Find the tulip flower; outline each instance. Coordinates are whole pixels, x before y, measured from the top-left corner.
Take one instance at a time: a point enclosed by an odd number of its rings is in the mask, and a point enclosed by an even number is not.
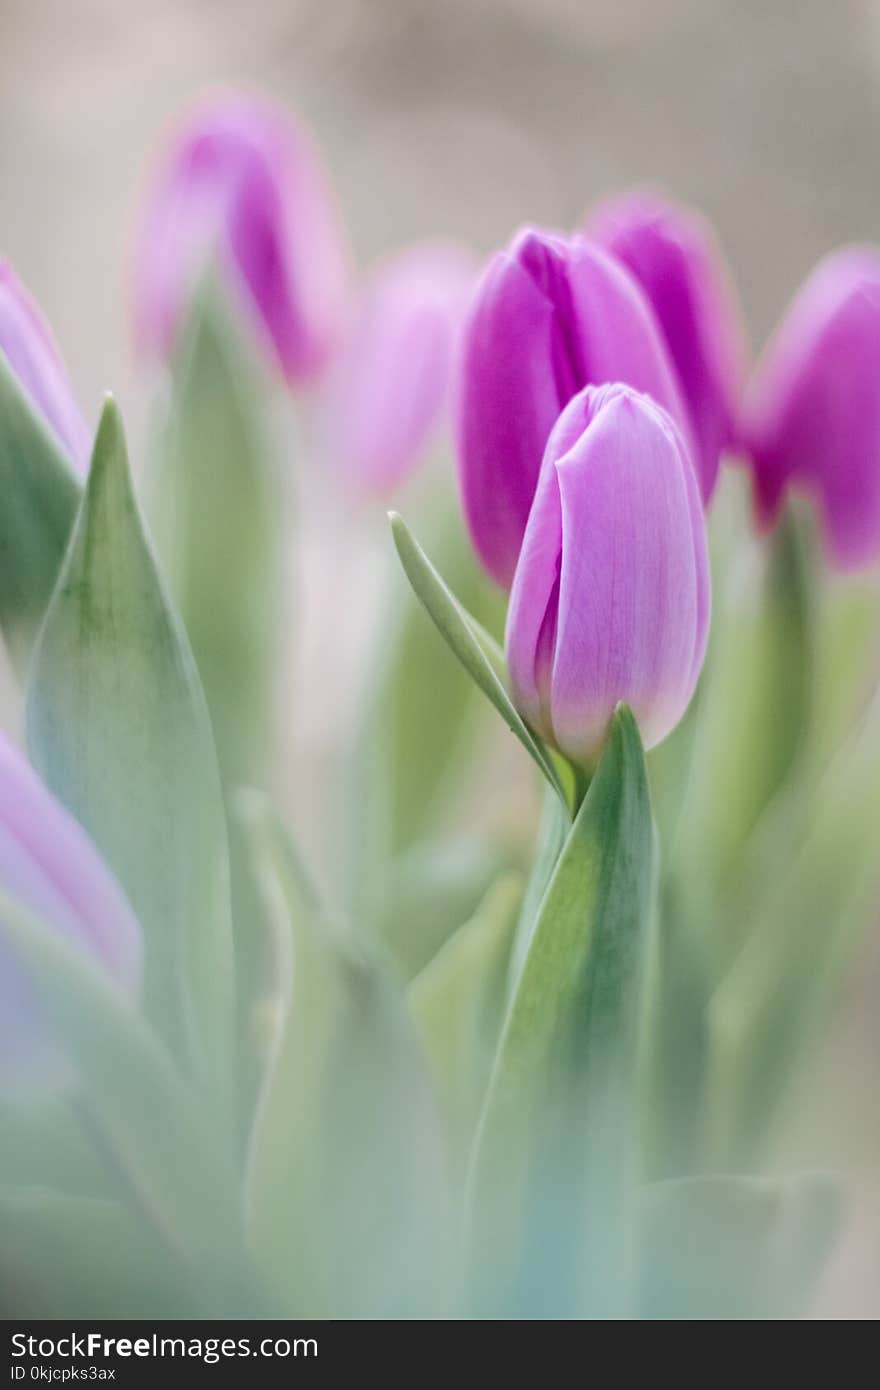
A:
[[[765,528],[774,522],[788,486],[800,487],[818,499],[830,560],[840,569],[856,568],[880,558],[880,250],[867,247],[842,248],[824,259],[808,277],[762,356],[746,394],[742,424],[743,444],[752,464],[758,523]]]
[[[619,262],[581,236],[567,237],[526,228],[518,233],[509,249],[494,256],[477,290],[465,331],[458,417],[459,470],[464,512],[475,548],[488,572],[502,585],[510,586],[548,437],[564,405],[585,385],[622,381],[650,394],[689,430],[674,372],[652,313],[636,281]]]
[[[43,784],[20,752],[0,733],[0,894],[15,902],[91,956],[127,991],[136,992],[140,982],[142,947],[141,930],[122,891],[85,832]],[[0,933],[0,1075],[27,1075],[51,1053],[51,1021],[42,1019],[28,982]]]
[[[339,337],[347,296],[346,258],[329,186],[307,133],[282,110],[265,99],[230,92],[204,103],[187,119],[167,155],[146,216],[136,268],[135,299],[137,336],[143,349],[161,356],[170,353],[193,291],[209,267],[222,278],[263,347],[289,382],[308,379],[324,366]]]
[[[62,448],[70,463],[80,472],[86,472],[91,454],[92,435],[79,409],[63,362],[48,326],[36,305],[16,276],[8,262],[0,258],[0,351],[23,391]]]
[[[329,379],[323,410],[324,452],[354,493],[387,495],[417,468],[447,421],[453,370],[473,275],[471,259],[460,248],[435,243],[411,247],[380,269],[365,290],[350,336]]]
[[[631,705],[647,748],[655,745],[677,725],[691,699],[704,657],[709,623],[710,589],[705,522],[696,476],[684,438],[670,416],[649,397],[620,384],[582,390],[566,407],[550,436],[513,583],[505,641],[512,689],[520,713],[542,736],[574,762],[589,765],[596,759],[618,701]]]
[[[637,279],[653,309],[678,377],[679,385],[690,416],[695,457],[704,502],[708,502],[714,490],[722,451],[733,446],[747,359],[741,315],[726,267],[710,227],[699,214],[649,192],[638,190],[607,201],[596,210],[587,224],[587,233],[619,259]]]

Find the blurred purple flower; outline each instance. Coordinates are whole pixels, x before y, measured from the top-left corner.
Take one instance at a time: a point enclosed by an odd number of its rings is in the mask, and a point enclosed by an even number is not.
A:
[[[710,612],[710,586],[704,513],[690,454],[675,423],[652,399],[619,384],[585,389],[568,404],[550,436],[514,579],[507,622],[506,643],[511,683],[517,706],[534,728],[572,760],[590,764],[599,752],[618,701],[631,705],[647,748],[657,744],[677,725],[691,699],[705,654]]]
[[[366,288],[349,338],[330,375],[323,405],[324,452],[354,494],[389,494],[417,467],[448,418],[449,397],[461,327],[474,277],[474,265],[462,248],[428,243],[410,247],[376,272]]]
[[[509,248],[493,257],[479,284],[465,331],[458,415],[459,470],[464,512],[476,550],[489,573],[502,585],[510,585],[536,486],[541,459],[550,431],[565,404],[585,385],[621,381],[649,393],[689,431],[687,417],[673,369],[653,315],[634,277],[615,259],[580,235],[571,237],[527,228],[518,233]]]
[[[29,911],[67,939],[95,957],[124,989],[135,992],[141,983],[142,933],[124,894],[83,829],[46,788],[20,752],[0,732],[0,892]],[[0,935],[0,1073],[27,1076],[51,1054],[51,1022],[42,1020],[26,976]]]
[[[746,393],[741,430],[743,444],[753,467],[756,508],[759,524],[765,528],[775,521],[788,486],[803,487],[819,501],[830,559],[840,569],[856,568],[880,559],[880,251],[870,247],[849,247],[830,254],[813,270],[793,301],[758,364]]]
[[[347,301],[347,260],[329,183],[307,133],[281,108],[263,97],[223,92],[200,105],[185,120],[163,163],[143,227],[135,274],[136,332],[143,350],[166,356],[171,350],[192,293],[209,265],[218,268],[263,346],[288,381],[306,380],[322,369],[336,345],[343,324]]]
[[[6,359],[18,383],[61,446],[72,465],[82,474],[87,470],[92,446],[92,434],[79,410],[63,361],[44,318],[6,260],[0,258],[0,352]]]
[[[625,264],[639,282],[657,317],[690,415],[696,462],[704,502],[708,502],[715,487],[721,453],[735,444],[736,423],[748,363],[742,319],[730,277],[709,224],[696,212],[645,190],[635,190],[602,203],[591,216],[586,231]]]

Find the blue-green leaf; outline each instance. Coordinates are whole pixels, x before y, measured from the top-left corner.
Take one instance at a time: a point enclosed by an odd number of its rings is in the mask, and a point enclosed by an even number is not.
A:
[[[197,298],[172,377],[172,393],[153,478],[157,543],[167,580],[192,646],[211,714],[222,771],[228,785],[263,780],[272,724],[275,671],[280,644],[281,559],[280,542],[283,514],[264,422],[266,404],[259,379],[217,291],[207,286]]]
[[[34,656],[27,702],[27,734],[31,758],[45,780],[89,832],[126,889],[145,932],[147,1014],[197,1073],[219,1092],[229,1084],[234,1021],[234,990],[225,821],[209,719],[186,635],[164,591],[133,492],[120,419],[114,403],[108,402],[99,427],[88,483],[71,542]]]
[[[471,920],[457,929],[408,987],[409,1007],[427,1051],[442,1101],[457,1165],[462,1165],[468,1152],[496,1053],[505,1000],[510,949],[522,896],[522,878],[517,872],[503,874],[490,889]]]
[[[599,1311],[618,1296],[630,1186],[635,1177],[634,1126],[638,1041],[654,884],[654,837],[642,747],[633,715],[623,706],[616,713],[604,754],[551,876],[509,1008],[477,1136],[471,1179],[472,1250],[492,1252],[490,1265],[477,1274],[482,1297],[520,1261],[523,1275],[515,1296],[538,1316],[542,1298],[571,1312]]]
[[[9,899],[0,899],[0,934],[31,981],[45,1017],[73,1073],[78,1112],[88,1117],[99,1142],[97,1151],[135,1210],[146,1215],[156,1236],[184,1267],[203,1281],[208,1302],[237,1286],[242,1276],[243,1247],[234,1175],[199,1093],[186,1088],[164,1048],[146,1028],[134,1004],[87,955]]]
[[[647,1186],[642,1196],[639,1229],[638,1289],[635,1316],[650,1319],[784,1319],[800,1315],[828,1256],[840,1223],[841,1199],[837,1184],[826,1174],[805,1174],[783,1178],[760,1178],[720,1175],[670,1180]]]
[[[252,813],[253,847],[277,930],[277,993],[266,1013],[271,1030],[270,1065],[252,1139],[248,1179],[249,1233],[255,1257],[290,1311],[302,1316],[388,1317],[435,1314],[444,1307],[449,1222],[439,1125],[422,1058],[400,989],[376,961],[349,947],[303,893],[300,871],[276,818],[267,809],[262,821]]]

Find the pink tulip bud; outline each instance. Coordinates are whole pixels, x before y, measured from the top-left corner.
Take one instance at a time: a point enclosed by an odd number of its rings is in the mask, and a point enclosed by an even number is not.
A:
[[[758,524],[768,526],[774,522],[789,486],[804,488],[819,501],[830,559],[839,569],[853,569],[880,559],[880,250],[869,247],[839,249],[819,263],[801,288],[757,366],[745,398],[741,436],[753,468]]]
[[[507,587],[512,579],[548,436],[564,405],[585,385],[621,381],[648,392],[689,431],[685,409],[655,318],[636,281],[619,262],[581,236],[570,237],[524,228],[507,250],[493,257],[478,287],[465,331],[458,417],[459,472],[465,517],[477,552],[490,575]]]
[[[43,316],[6,261],[0,258],[0,355],[4,356],[20,386],[61,446],[72,465],[80,472],[87,471],[92,445],[92,435],[80,412],[62,359]]]
[[[20,752],[0,733],[0,891],[85,952],[90,953],[123,988],[135,993],[141,980],[142,932],[122,891],[85,832],[42,783]],[[51,1054],[51,1020],[42,1019],[28,979],[4,942],[0,930],[0,1075],[6,1080],[30,1073]]]
[[[742,320],[729,275],[709,224],[697,213],[649,192],[637,190],[605,202],[592,215],[586,231],[627,266],[637,279],[653,309],[667,345],[690,416],[697,468],[704,502],[712,497],[722,452],[735,444],[735,431],[747,361]]]
[[[450,390],[461,328],[474,273],[470,258],[458,247],[426,243],[408,249],[378,271],[367,286],[348,340],[329,378],[323,411],[324,452],[356,495],[388,494],[416,469],[448,420]]]
[[[309,378],[323,367],[336,344],[343,321],[347,295],[346,258],[330,188],[307,133],[280,108],[263,98],[228,92],[201,104],[185,121],[165,159],[147,212],[136,269],[135,297],[137,337],[143,349],[164,356],[170,352],[194,288],[209,266],[222,276],[268,354],[289,382]]]
[[[633,708],[646,748],[655,745],[677,725],[691,699],[705,654],[710,610],[710,585],[704,515],[696,477],[684,439],[667,413],[648,397],[619,384],[582,390],[567,406],[550,436],[512,587],[506,637],[511,686],[519,710],[543,737],[575,762],[590,764],[598,756],[616,705],[623,700]]]

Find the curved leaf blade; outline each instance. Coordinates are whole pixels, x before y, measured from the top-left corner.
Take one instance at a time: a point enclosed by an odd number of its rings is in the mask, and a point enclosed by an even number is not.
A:
[[[127,891],[145,932],[145,995],[148,1014],[180,1054],[220,1092],[229,1082],[234,1021],[234,991],[226,833],[220,786],[208,714],[186,635],[163,589],[132,488],[120,418],[113,401],[107,401],[98,432],[89,479],[64,565],[34,655],[26,709],[28,747],[33,761],[47,783],[92,836]]]
[[[547,752],[519,715],[504,684],[505,664],[503,654],[497,644],[466,611],[452,593],[422,550],[399,514],[391,512],[390,519],[394,541],[402,564],[413,590],[451,649],[538,766],[565,804],[565,792],[555,766]]]

